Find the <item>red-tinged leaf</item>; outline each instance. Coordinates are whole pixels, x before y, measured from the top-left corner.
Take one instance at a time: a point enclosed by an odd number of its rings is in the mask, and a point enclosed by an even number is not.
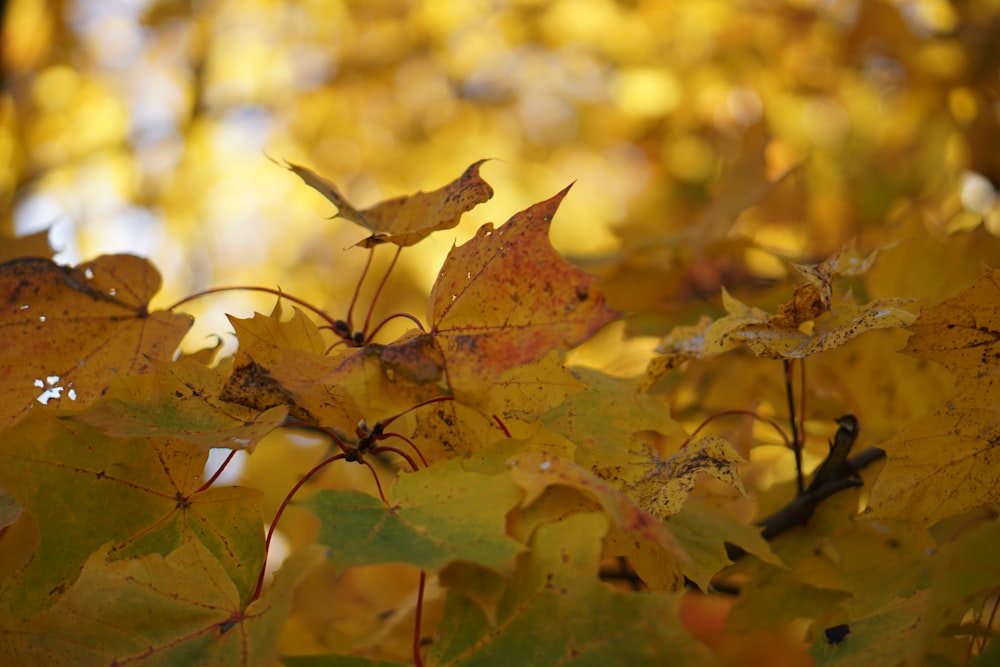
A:
[[[481,227],[473,239],[449,253],[430,295],[429,317],[434,337],[444,357],[449,386],[459,400],[475,404],[486,401],[486,391],[504,372],[539,359],[555,349],[566,349],[581,343],[620,314],[606,306],[604,296],[593,287],[597,278],[573,266],[557,253],[548,239],[550,223],[568,189],[515,215],[498,229],[490,223]]]
[[[0,334],[5,342],[0,348],[0,431],[23,417],[45,391],[82,408],[100,396],[116,375],[142,373],[150,370],[153,359],[170,359],[193,320],[187,315],[162,311],[149,313],[148,302],[162,284],[158,272],[145,260],[129,255],[104,256],[71,269],[42,258],[23,258],[0,265]]]
[[[133,560],[109,561],[107,549],[97,552],[86,561],[79,579],[54,606],[30,618],[0,626],[0,662],[7,667],[36,667],[40,665],[72,665],[76,667],[105,667],[109,665],[159,665],[263,667],[274,665],[278,654],[277,639],[291,606],[293,589],[304,570],[318,558],[318,550],[312,549],[292,556],[277,574],[274,584],[256,601],[246,603],[221,562],[197,540],[188,540],[166,555],[147,555]]]
[[[88,410],[72,418],[102,428],[106,433],[119,437],[174,437],[209,448],[214,447],[252,450],[259,440],[282,424],[287,414],[287,406],[278,406],[262,412],[218,399],[225,379],[219,372],[191,359],[174,362],[156,361],[153,372],[116,378],[105,397]]]
[[[305,183],[319,192],[338,208],[337,217],[342,217],[361,226],[373,233],[356,245],[370,247],[384,243],[392,243],[401,246],[413,245],[435,231],[456,227],[463,214],[492,197],[493,189],[479,176],[479,169],[485,160],[480,160],[469,167],[458,179],[436,190],[386,200],[369,209],[359,210],[350,205],[333,183],[305,167],[288,163],[288,168],[302,178]]]
[[[520,560],[515,577],[499,604],[496,625],[491,625],[475,603],[459,593],[448,594],[438,640],[432,645],[427,664],[437,667],[466,667],[474,665],[549,665],[570,664],[583,666],[628,665],[716,665],[715,657],[686,631],[679,617],[679,594],[657,592],[638,594],[613,591],[596,578],[604,534],[608,529],[608,519],[600,514],[580,514],[537,528],[528,555]]]
[[[186,539],[198,539],[219,559],[245,600],[249,597],[264,557],[258,491],[236,487],[219,487],[200,491],[207,453],[194,444],[174,439],[113,439],[95,427],[37,412],[4,434],[0,442],[0,485],[37,520],[42,541],[29,564],[0,589],[0,611],[21,618],[53,604],[77,578],[81,566],[94,551],[108,543],[114,557],[123,558],[148,553],[167,554]]]

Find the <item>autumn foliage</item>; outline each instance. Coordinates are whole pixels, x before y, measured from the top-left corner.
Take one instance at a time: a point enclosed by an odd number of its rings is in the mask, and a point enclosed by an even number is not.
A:
[[[239,346],[235,356],[216,359],[216,348],[176,355],[192,319],[178,307],[150,310],[161,279],[149,262],[130,255],[105,256],[70,269],[38,256],[0,264],[4,301],[2,460],[4,546],[2,603],[4,664],[270,664],[298,633],[318,632],[327,615],[364,624],[366,608],[350,602],[351,571],[361,569],[386,585],[413,591],[365,633],[322,629],[338,646],[306,657],[284,656],[286,665],[386,664],[408,658],[419,664],[649,664],[706,664],[726,658],[725,636],[698,636],[692,591],[736,590],[725,633],[770,632],[798,618],[810,618],[809,651],[822,665],[885,660],[904,650],[916,660],[991,654],[990,625],[996,606],[997,573],[989,547],[997,539],[996,370],[1000,361],[1000,272],[985,268],[976,284],[922,313],[903,297],[860,302],[838,285],[848,278],[862,280],[877,258],[844,252],[816,265],[794,267],[803,279],[774,314],[722,294],[726,315],[667,334],[644,376],[628,379],[562,364],[563,354],[618,317],[591,276],[557,255],[547,237],[565,190],[452,248],[429,295],[426,324],[406,313],[414,328],[393,342],[374,343],[376,329],[361,329],[279,292],[272,313],[232,320]],[[871,457],[833,464],[808,487],[752,485],[754,448],[781,435],[786,455],[814,454],[831,425],[824,418],[794,419],[784,427],[758,413],[766,432],[700,435],[671,418],[662,384],[728,357],[744,372],[767,363],[792,397],[797,369],[826,353],[858,347],[888,328],[912,333],[903,354],[943,366],[957,381],[937,409],[886,434]],[[463,212],[491,194],[476,165],[447,187],[354,212],[328,180],[291,166],[372,236],[360,246],[409,245],[454,223]],[[248,485],[224,485],[204,476],[209,448],[258,452],[289,447],[296,434],[312,434],[327,442],[321,460],[301,470],[278,505]],[[290,507],[299,512],[291,552],[271,579],[265,554]],[[859,432],[844,420],[828,456],[844,461]],[[320,482],[328,468],[363,465],[369,478]],[[784,505],[791,518],[761,521],[763,507]],[[877,474],[865,468],[884,453],[888,460]],[[786,407],[806,404],[802,393]]]
[[[0,151],[12,164],[0,179],[0,666],[212,665],[310,667],[628,665],[831,665],[1000,665],[1000,181],[997,52],[1000,12],[988,1],[755,2],[564,0],[501,3],[364,1],[336,3],[111,3],[93,16],[69,3],[12,2],[3,10]],[[152,219],[170,227],[154,260],[111,249],[134,223]],[[66,241],[66,220],[99,241]],[[56,209],[53,232],[23,233]]]

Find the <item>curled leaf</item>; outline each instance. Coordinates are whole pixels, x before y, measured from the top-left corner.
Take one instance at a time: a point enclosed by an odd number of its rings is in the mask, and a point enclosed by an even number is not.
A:
[[[463,214],[492,197],[493,189],[479,176],[479,169],[485,160],[481,160],[470,165],[460,177],[447,185],[430,192],[421,192],[384,201],[368,209],[358,210],[349,204],[334,183],[305,167],[288,163],[288,168],[299,176],[305,183],[319,192],[338,208],[337,217],[342,217],[369,230],[373,234],[357,244],[364,247],[371,247],[384,243],[392,243],[399,246],[413,245],[435,231],[451,228],[457,225]]]

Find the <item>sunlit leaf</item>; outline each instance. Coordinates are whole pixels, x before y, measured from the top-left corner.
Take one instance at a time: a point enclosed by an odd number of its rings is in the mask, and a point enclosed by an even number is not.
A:
[[[84,407],[100,396],[116,375],[148,372],[154,359],[170,359],[192,321],[188,315],[164,311],[148,312],[149,301],[161,286],[160,274],[145,260],[129,255],[104,256],[71,269],[42,258],[22,258],[0,265],[0,292],[6,301],[0,317],[0,329],[6,342],[0,349],[0,430],[21,419],[45,390],[74,406]]]
[[[636,499],[639,505],[659,520],[664,521],[677,514],[702,474],[707,474],[729,485],[746,496],[738,468],[743,459],[726,440],[713,436],[698,438],[668,458],[663,457],[646,444],[641,451],[630,453],[626,460],[616,465],[603,467],[597,471],[601,477],[610,481]]]
[[[597,278],[571,265],[555,251],[548,238],[550,222],[568,189],[515,215],[502,226],[483,225],[472,240],[450,252],[431,292],[429,311],[432,333],[444,356],[449,385],[458,399],[475,404],[484,401],[485,390],[506,371],[540,359],[554,349],[565,349],[579,344],[620,314],[604,305],[604,296],[592,287]]]
[[[369,209],[359,210],[351,206],[333,183],[305,167],[289,164],[288,168],[302,178],[305,183],[319,192],[338,208],[337,217],[342,217],[361,226],[373,234],[357,244],[368,248],[383,243],[391,243],[401,246],[411,246],[435,231],[451,228],[457,225],[463,214],[492,197],[494,191],[479,175],[479,170],[485,159],[472,164],[457,180],[428,193],[421,192],[384,201]]]

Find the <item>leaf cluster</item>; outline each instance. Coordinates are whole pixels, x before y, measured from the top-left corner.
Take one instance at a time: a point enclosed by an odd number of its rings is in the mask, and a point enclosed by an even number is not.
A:
[[[192,321],[179,307],[152,308],[161,278],[149,261],[117,254],[68,268],[43,257],[16,257],[0,266],[0,328],[8,342],[0,352],[0,660],[5,665],[70,664],[383,665],[612,664],[742,664],[760,635],[797,632],[793,646],[824,664],[988,662],[997,651],[992,620],[1000,578],[989,554],[998,550],[1000,271],[985,268],[976,283],[937,305],[877,292],[877,257],[846,250],[820,262],[793,266],[801,279],[771,311],[723,294],[724,315],[666,331],[644,374],[634,378],[567,364],[567,354],[625,315],[610,305],[595,276],[567,261],[550,245],[550,226],[568,188],[451,249],[429,294],[425,319],[401,314],[415,328],[386,341],[368,321],[356,332],[351,301],[342,319],[280,291],[271,313],[231,319],[239,349],[221,360],[217,348],[176,353]],[[476,162],[447,186],[358,210],[333,183],[304,167],[288,166],[371,236],[358,244],[372,255],[386,245],[400,250],[457,223],[462,214],[493,195]],[[210,449],[244,453],[246,464],[236,483],[222,482],[208,463]],[[852,469],[844,463],[853,441],[886,453],[881,468]],[[697,605],[724,593],[724,627],[705,633]],[[763,517],[808,498],[810,511],[774,531]],[[802,478],[827,459],[826,470],[806,489]],[[893,347],[905,330],[911,337],[900,355]]]

